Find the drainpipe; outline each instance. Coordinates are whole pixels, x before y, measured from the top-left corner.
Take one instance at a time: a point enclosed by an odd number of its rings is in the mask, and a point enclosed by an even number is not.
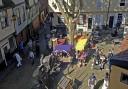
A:
[[[107,11],[107,15],[106,24],[106,28],[108,24],[109,15],[110,9],[110,1],[112,0],[109,0],[109,2]]]

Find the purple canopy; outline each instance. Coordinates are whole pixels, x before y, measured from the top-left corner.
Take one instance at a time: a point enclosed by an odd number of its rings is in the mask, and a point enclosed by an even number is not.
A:
[[[54,50],[55,51],[63,51],[63,50],[68,52],[69,51],[71,50],[72,46],[73,45],[57,45]]]

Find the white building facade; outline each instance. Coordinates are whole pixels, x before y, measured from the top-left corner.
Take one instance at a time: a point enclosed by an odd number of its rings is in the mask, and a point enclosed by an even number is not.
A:
[[[108,25],[109,28],[119,27],[123,25],[124,24],[126,24],[128,20],[127,21],[128,17],[128,0],[83,0],[82,3],[83,3],[83,7],[81,11],[81,14],[78,20],[80,21],[80,24],[78,23],[76,29],[77,30],[90,31],[97,26],[99,26],[102,30],[103,28],[103,26]],[[48,11],[55,13],[53,14],[58,13],[60,12],[58,7],[55,6],[57,6],[54,0],[49,0],[49,8],[50,10]],[[57,16],[54,15],[53,21],[53,25],[58,24],[57,21]]]
[[[13,11],[12,9],[13,3],[8,6],[5,2],[2,2],[2,0],[0,0],[0,10],[1,8],[0,13],[0,63],[4,62],[4,63],[7,67],[8,62],[9,61],[5,59],[7,59],[7,55],[5,55],[9,52],[13,52],[15,50],[16,46],[16,44],[14,34],[15,31],[13,21]]]

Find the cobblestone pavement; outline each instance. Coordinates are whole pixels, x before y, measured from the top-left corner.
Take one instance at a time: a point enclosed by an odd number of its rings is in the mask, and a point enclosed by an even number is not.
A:
[[[32,76],[33,72],[37,66],[38,64],[38,60],[37,58],[34,65],[31,65],[31,64],[30,60],[28,60],[24,59],[23,64],[24,65],[19,68],[16,68],[10,72],[9,73],[5,79],[4,77],[4,80],[0,82],[0,89],[31,89],[32,86],[34,82],[33,83],[34,78]]]
[[[91,68],[92,66],[93,61],[92,58],[89,58],[89,61],[86,66],[80,67],[77,66],[79,65],[75,65],[74,68],[70,68],[70,73],[67,75],[66,76],[67,76],[73,80],[74,80],[76,79],[79,84],[78,85],[79,88],[75,88],[78,89],[88,89],[88,85],[86,84],[88,84],[88,80],[91,74],[94,73],[95,73],[95,74],[97,78],[97,83],[95,87],[95,89],[101,89],[103,82],[103,78],[104,80],[105,73],[109,71],[108,69],[108,65],[106,63],[105,68],[105,70],[104,68],[101,72],[101,70],[97,68],[93,69]],[[98,46],[98,47],[103,48],[103,49],[106,55],[108,53],[108,49],[112,47],[112,44],[99,43]],[[59,80],[56,82],[56,84],[57,85],[58,82],[62,76],[64,76],[61,72],[60,77],[59,75],[57,79]],[[65,69],[63,73],[66,74],[67,74],[68,69],[69,68]],[[117,50],[118,46],[119,45],[115,46],[115,51]],[[57,86],[56,85],[55,87],[54,89],[58,89],[56,88]]]

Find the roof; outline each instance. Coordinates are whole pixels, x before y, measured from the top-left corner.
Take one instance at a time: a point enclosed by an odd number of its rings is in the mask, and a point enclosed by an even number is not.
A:
[[[110,60],[112,65],[114,65],[128,69],[128,50],[127,50],[125,51],[124,51],[120,53],[117,54],[110,59],[112,60]]]
[[[13,1],[9,0],[2,0],[3,6],[0,6],[0,9],[9,8],[13,8],[15,5]]]
[[[112,65],[114,65],[128,69],[128,33],[127,35],[123,40],[121,43],[121,46],[119,48],[118,53],[111,58],[111,60],[110,60]]]

